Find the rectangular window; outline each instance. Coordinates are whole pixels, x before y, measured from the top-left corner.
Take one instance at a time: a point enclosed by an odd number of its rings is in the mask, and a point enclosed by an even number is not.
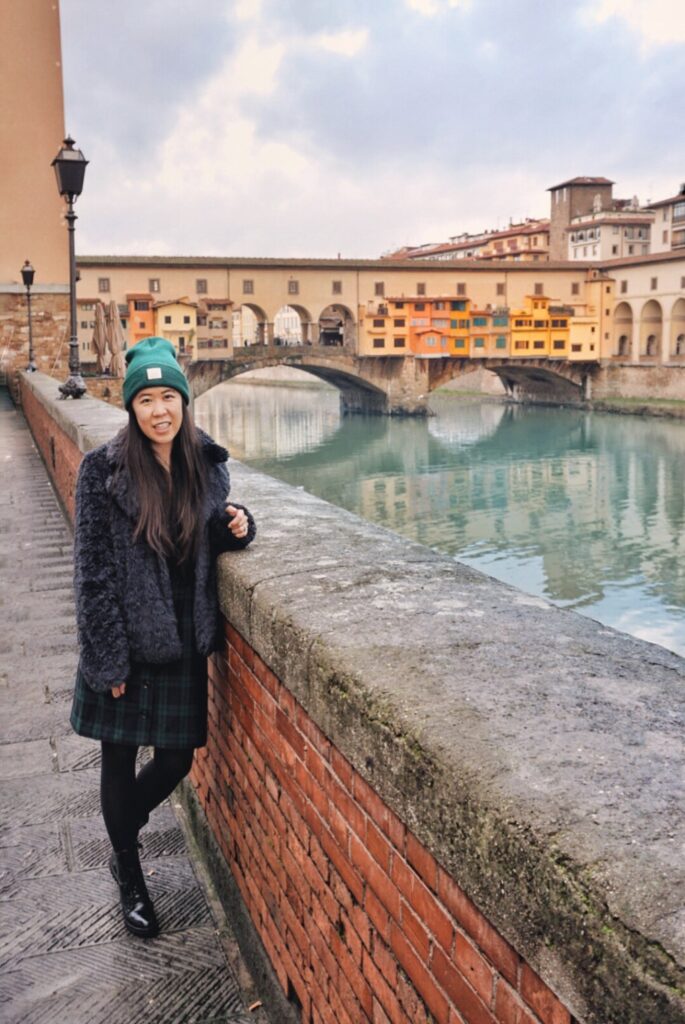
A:
[[[571,285],[571,294],[576,296],[580,294],[580,286],[579,282],[573,282]]]
[[[172,317],[169,315],[165,315],[164,318],[164,322],[166,325],[170,325],[172,321]]]
[[[418,318],[412,318],[410,322],[412,326],[418,327],[419,326],[428,326],[429,322],[427,317],[420,317]]]
[[[110,291],[110,278],[98,278],[98,291],[101,293],[105,293]]]
[[[493,326],[508,326],[508,316],[494,316],[493,319]]]
[[[618,253],[618,246],[616,245],[612,245],[612,255],[617,255]]]
[[[582,345],[580,344],[573,344],[571,347],[571,351],[574,352],[581,352],[582,350]]]
[[[627,280],[621,280],[620,285],[620,292],[623,294],[627,293],[628,288],[628,284]]]
[[[528,349],[528,340],[517,340],[514,346],[516,350],[524,350]]]
[[[254,283],[253,279],[243,279],[242,284],[242,294],[254,294]]]
[[[187,315],[184,315],[183,319],[183,323],[186,324],[190,324],[191,320],[191,317]]]
[[[88,327],[88,321],[81,321],[80,324],[81,329],[87,329]]]
[[[650,280],[650,289],[653,290],[657,290],[658,286],[658,278],[653,276]]]
[[[138,324],[139,329],[141,329],[141,330],[145,328],[145,322],[143,321],[139,321]]]
[[[404,303],[403,301],[399,301],[392,304],[395,309],[404,309]]]
[[[458,320],[453,318],[450,322],[450,326],[453,330],[454,329],[458,328]]]
[[[496,295],[501,296],[505,295],[505,284],[503,283],[497,283],[496,286]]]
[[[342,281],[338,280],[332,280],[332,294],[337,295],[342,294]]]
[[[385,347],[385,338],[373,338],[373,348],[377,349]]]
[[[406,341],[405,337],[394,337],[394,348],[402,348],[406,347]]]
[[[565,347],[565,340],[553,340],[553,350],[563,350]]]
[[[546,326],[546,322],[543,320],[534,320],[533,326],[537,329],[544,329]]]
[[[395,318],[393,322],[393,326],[396,327],[405,327],[407,321],[403,318]]]
[[[534,294],[538,296],[544,295],[544,288],[543,283],[539,282],[534,284]]]
[[[288,294],[295,295],[299,294],[299,281],[292,279],[288,281]]]
[[[149,279],[149,286],[148,290],[152,293],[160,293],[160,279],[155,278],[153,279]]]
[[[208,284],[207,279],[196,279],[196,294],[207,294],[208,288]]]
[[[436,337],[434,336],[428,336],[423,340],[425,340],[425,344],[430,347],[435,346],[436,342]]]
[[[456,284],[456,294],[459,296],[466,295],[466,284],[462,282]]]
[[[450,301],[450,309],[454,311],[465,311],[466,307],[466,303],[462,301]]]
[[[416,294],[420,296],[426,296],[426,287],[425,283],[421,282],[417,283],[417,287]]]
[[[433,326],[437,328],[446,328],[451,324],[447,319],[439,318],[433,318]]]
[[[506,349],[506,336],[497,336],[495,343],[495,349]]]
[[[418,311],[423,311],[425,310],[425,306],[426,304],[422,302],[418,302],[416,303],[415,304],[415,310]]]
[[[373,321],[373,328],[385,328],[385,318],[374,318]]]
[[[662,233],[662,242],[666,244],[668,243],[668,230],[664,230]]]
[[[447,307],[444,301],[436,301],[434,304],[434,309],[437,310],[443,310]]]
[[[384,291],[384,282],[375,282],[374,287],[374,292],[375,296],[384,296],[385,292]]]
[[[454,341],[455,348],[460,349],[461,349],[465,348],[465,339],[461,338],[456,338]]]
[[[149,301],[145,300],[134,300],[134,310],[139,311],[149,311],[150,307]]]
[[[487,318],[478,316],[473,318],[473,326],[487,326]]]
[[[533,348],[538,350],[540,349],[544,349],[544,341],[534,341],[533,344]]]
[[[474,348],[485,348],[485,341],[484,337],[475,337],[474,340]]]
[[[552,319],[551,324],[552,328],[565,328],[568,324],[567,320],[563,319]]]

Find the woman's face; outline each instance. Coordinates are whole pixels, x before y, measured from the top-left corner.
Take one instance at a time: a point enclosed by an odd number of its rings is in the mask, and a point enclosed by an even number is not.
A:
[[[183,399],[180,392],[168,387],[149,387],[138,392],[132,400],[132,409],[142,433],[156,446],[163,449],[171,445],[181,426],[183,415]]]

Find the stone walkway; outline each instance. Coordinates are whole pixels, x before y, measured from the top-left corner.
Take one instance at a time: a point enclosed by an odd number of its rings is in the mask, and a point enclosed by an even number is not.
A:
[[[22,415],[14,409],[4,389],[0,389],[0,780],[0,1020],[5,1024],[230,1024],[268,1024],[263,1008],[250,1013],[246,1007],[258,999],[225,920],[216,917],[216,903],[198,880],[187,850],[184,834],[169,802],[156,810],[142,835],[144,867],[163,931],[157,939],[146,942],[129,936],[121,923],[117,891],[107,868],[109,845],[99,811],[99,745],[71,734],[68,718],[76,658],[71,535]]]

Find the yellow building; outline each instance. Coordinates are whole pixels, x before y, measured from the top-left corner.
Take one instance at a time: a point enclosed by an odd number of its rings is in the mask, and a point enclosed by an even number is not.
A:
[[[470,355],[471,359],[490,358],[502,358],[508,356],[510,339],[509,330],[509,310],[505,307],[495,307],[488,306],[483,309],[471,309],[471,326]]]
[[[186,298],[157,303],[154,306],[154,330],[156,335],[164,337],[172,342],[180,355],[187,355],[194,361],[197,357],[197,304],[190,301]]]

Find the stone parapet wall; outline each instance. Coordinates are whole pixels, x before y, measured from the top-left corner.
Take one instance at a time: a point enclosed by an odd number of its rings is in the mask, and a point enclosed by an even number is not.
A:
[[[685,400],[685,365],[646,365],[608,364],[599,369],[592,382],[592,397],[599,400],[606,398],[623,398]]]
[[[222,854],[212,862],[217,878],[233,878],[286,996],[302,1021],[467,1024],[677,1024],[685,1023],[684,778],[685,662],[681,658],[522,593],[239,464],[232,464],[233,496],[251,506],[260,527],[254,546],[219,559],[219,590],[227,628],[226,650],[210,664],[210,741],[193,768],[195,818]],[[42,451],[51,438],[84,451],[113,433],[125,415],[94,400],[54,402],[53,382],[38,374],[21,379],[36,401],[24,402]],[[59,488],[74,475],[65,467]]]

